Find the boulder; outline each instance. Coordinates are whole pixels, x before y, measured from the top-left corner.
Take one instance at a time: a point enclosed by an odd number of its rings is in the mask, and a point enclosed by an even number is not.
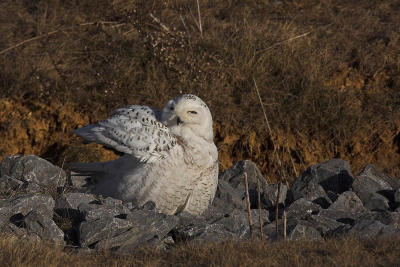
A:
[[[245,210],[247,207],[245,196],[245,190],[242,188],[235,189],[227,182],[223,180],[219,180],[215,197],[212,205],[218,208],[227,212],[231,211],[235,209],[240,209]]]
[[[314,228],[312,224],[307,221],[294,218],[287,218],[287,224],[286,235],[288,240],[311,240],[318,239],[322,238],[318,230]],[[267,238],[271,240],[276,240],[276,226],[274,221],[273,223],[269,224],[264,227],[264,233]],[[284,230],[283,225],[283,220],[279,220],[278,227],[279,235],[278,239],[283,239],[283,234]]]
[[[20,155],[6,157],[0,164],[0,176],[2,180],[8,177],[21,181],[24,184],[20,187],[28,192],[39,192],[45,190],[52,190],[59,187],[63,187],[66,182],[66,173],[60,168],[43,159],[33,155],[22,156]]]
[[[70,210],[68,209],[78,210],[78,206],[83,203],[88,204],[96,200],[97,199],[95,195],[91,194],[83,193],[67,193],[61,197],[56,200],[55,205],[55,209],[58,210]]]
[[[275,208],[276,206],[276,202],[278,194],[279,183],[276,184],[268,185],[265,185],[262,191],[261,198],[261,206],[262,208],[270,210]],[[279,200],[279,204],[284,204],[286,199],[287,192],[288,190],[286,185],[282,184],[281,187]]]
[[[16,215],[24,216],[33,210],[41,212],[45,216],[52,218],[53,214],[53,210],[55,203],[52,197],[46,195],[38,194],[27,194],[25,195],[21,195],[11,199],[5,201],[0,204],[0,226],[5,224],[9,222],[12,216],[18,216]]]
[[[42,240],[47,240],[56,243],[60,244],[64,244],[64,235],[63,231],[59,228],[51,218],[40,213],[39,211],[33,210],[27,214],[24,218],[24,227],[30,235],[36,235]]]
[[[121,200],[114,199],[108,196],[103,202],[97,201],[86,203],[82,203],[78,205],[78,209],[80,212],[84,220],[89,221],[97,220],[101,218],[120,216],[125,218],[130,212],[129,208],[124,205]]]
[[[14,178],[7,175],[4,175],[0,177],[0,194],[8,194],[14,191],[16,191],[20,189],[23,185],[24,184],[23,182],[19,180]]]
[[[156,239],[158,244],[163,240],[170,231],[174,228],[178,221],[178,217],[165,215],[153,211],[139,210],[135,210],[124,219],[109,216],[107,217],[102,217],[95,220],[86,221],[82,222],[79,228],[79,234],[80,244],[83,246],[88,246],[97,249],[111,249],[123,252],[128,252],[136,248],[137,246],[147,244],[148,242],[155,243]]]
[[[313,214],[317,214],[321,208],[320,206],[304,198],[299,198],[290,205],[286,210],[287,217],[290,218],[294,217],[295,218],[301,219],[309,215]]]
[[[260,188],[262,192],[268,185],[257,166],[254,162],[247,160],[237,162],[234,166],[233,166],[228,169],[223,173],[219,176],[219,180],[227,182],[231,186],[235,189],[239,189],[241,192],[245,190],[245,172],[247,175],[248,179],[249,193],[251,205],[252,208],[256,208],[258,203],[257,192],[257,180],[261,181],[260,182]]]
[[[357,213],[361,213],[366,211],[365,207],[364,207],[362,202],[354,192],[350,191],[345,191],[347,192],[342,193],[338,198],[329,208],[331,210],[336,210],[346,212]]]
[[[331,191],[331,195],[338,194],[349,190],[353,182],[354,178],[351,172],[350,166],[346,161],[339,159],[332,159],[323,163],[313,165],[310,167],[297,178],[292,185],[290,192],[290,202],[303,197],[304,198],[320,205],[324,208],[326,208],[331,204],[331,200],[326,192]]]
[[[378,184],[381,188],[380,190],[395,190],[400,189],[400,179],[396,179],[391,177],[386,174],[380,169],[373,165],[368,165],[360,172],[361,173],[357,176],[366,178]]]

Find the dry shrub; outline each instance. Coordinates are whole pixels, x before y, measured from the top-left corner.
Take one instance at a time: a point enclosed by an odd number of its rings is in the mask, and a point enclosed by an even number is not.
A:
[[[128,104],[139,103],[160,107],[169,99],[183,92],[197,94],[208,103],[213,113],[222,171],[240,159],[249,158],[258,163],[269,181],[291,179],[311,164],[335,157],[340,157],[350,161],[356,173],[367,163],[374,163],[391,175],[400,177],[400,14],[400,5],[395,1],[314,1],[310,0],[280,1],[201,1],[202,35],[199,30],[196,1],[154,1],[134,0],[70,2],[37,0],[33,1],[3,1],[0,5],[0,51],[36,36],[44,37],[26,43],[0,55],[0,96],[3,103],[14,103],[5,107],[0,128],[2,135],[1,157],[14,153],[36,153],[59,163],[64,156],[71,160],[77,157],[69,154],[77,140],[71,139],[70,130],[80,125],[105,117],[112,109]],[[272,133],[267,132],[259,101],[254,89],[254,79],[257,84],[271,124]],[[101,151],[96,146],[93,160],[116,158],[113,153]],[[15,121],[32,112],[33,117],[24,117],[24,124]],[[59,117],[60,109],[66,110],[64,117]],[[78,150],[71,154],[80,155]]]

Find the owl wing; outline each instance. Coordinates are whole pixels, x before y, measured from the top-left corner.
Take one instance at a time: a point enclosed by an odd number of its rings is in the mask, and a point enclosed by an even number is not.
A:
[[[114,111],[111,117],[75,130],[73,132],[89,141],[98,143],[124,153],[131,154],[141,162],[150,163],[167,157],[171,149],[175,147],[177,143],[177,139],[164,124],[160,123],[160,111],[146,106],[132,105]]]

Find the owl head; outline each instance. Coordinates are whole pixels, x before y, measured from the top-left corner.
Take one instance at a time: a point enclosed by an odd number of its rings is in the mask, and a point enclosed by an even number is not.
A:
[[[209,142],[213,142],[212,116],[208,106],[197,96],[189,94],[184,94],[169,101],[162,110],[161,121],[175,134],[182,137],[191,136],[197,136],[203,138]]]

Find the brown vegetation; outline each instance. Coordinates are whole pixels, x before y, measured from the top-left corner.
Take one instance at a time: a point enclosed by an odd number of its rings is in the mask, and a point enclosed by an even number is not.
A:
[[[0,262],[10,266],[35,266],[39,265],[52,266],[397,266],[400,262],[400,237],[391,239],[379,240],[368,240],[360,241],[354,238],[334,239],[326,241],[290,242],[283,241],[274,243],[266,241],[240,242],[230,242],[219,244],[185,244],[167,251],[162,251],[150,248],[137,250],[133,255],[117,255],[110,252],[90,253],[81,252],[81,253],[66,252],[59,248],[45,244],[24,242],[14,239],[0,239]]]
[[[213,113],[222,170],[228,167],[239,159],[248,158],[257,162],[269,181],[279,180],[283,176],[293,177],[311,164],[335,157],[341,157],[351,162],[355,172],[368,163],[374,163],[393,176],[400,176],[400,5],[395,1],[319,1],[311,0],[289,1],[201,1],[200,6],[202,27],[200,32],[196,1],[155,1],[129,0],[107,1],[1,1],[0,6],[0,143],[0,158],[15,153],[35,153],[59,164],[64,160],[78,160],[76,150],[81,148],[80,141],[69,135],[72,129],[104,117],[117,107],[137,103],[160,107],[169,99],[183,92],[197,94],[208,103]],[[117,156],[94,145],[86,160],[109,159]],[[272,134],[267,131],[255,88],[254,80],[258,86],[271,124]],[[273,152],[273,142],[283,163],[281,168]]]

